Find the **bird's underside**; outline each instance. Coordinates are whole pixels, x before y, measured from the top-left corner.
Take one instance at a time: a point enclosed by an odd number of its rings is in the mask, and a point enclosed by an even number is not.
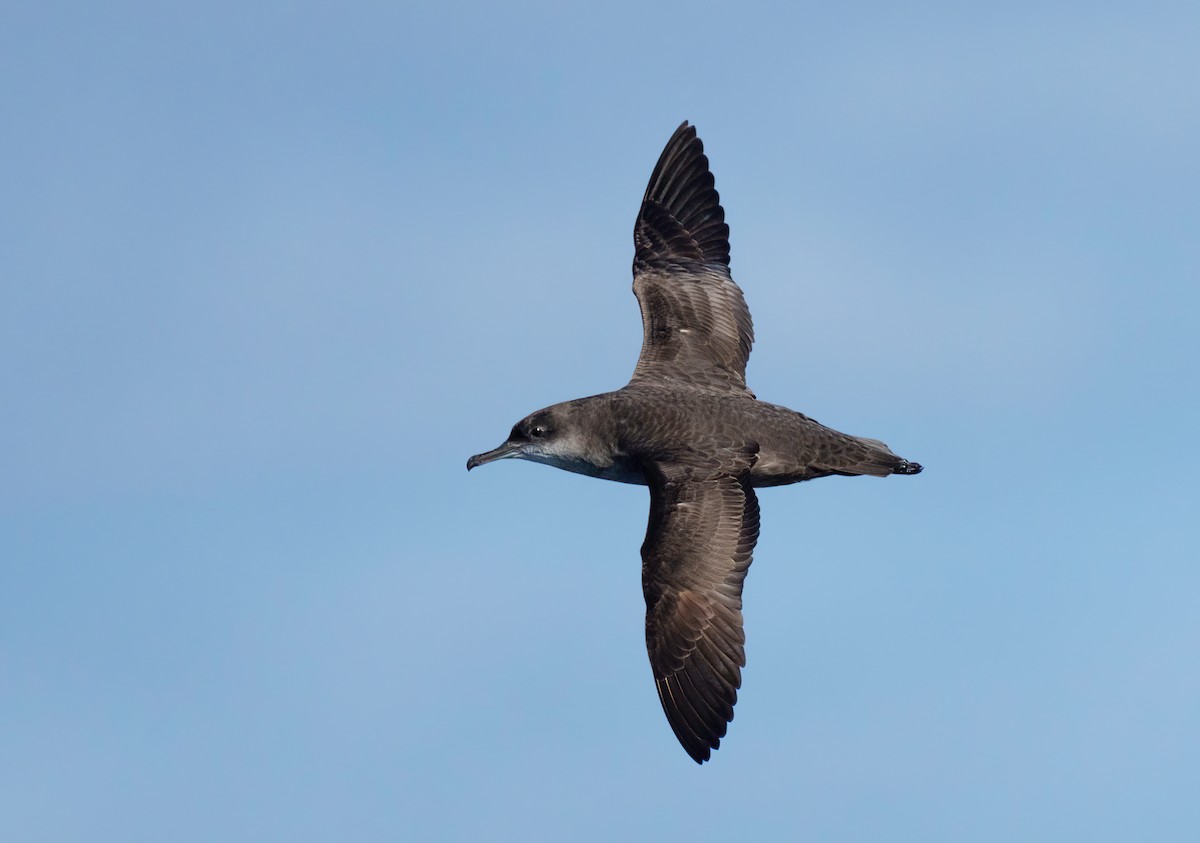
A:
[[[634,289],[643,318],[643,346],[629,386],[615,392],[554,405],[518,421],[505,444],[468,460],[468,468],[502,458],[522,458],[597,477],[650,486],[650,516],[642,550],[647,647],[658,693],[669,723],[688,754],[700,764],[718,747],[732,718],[745,660],[741,594],[760,526],[755,487],[780,485],[834,475],[918,474],[922,467],[896,456],[880,441],[840,433],[786,408],[757,401],[745,383],[745,368],[753,340],[752,320],[740,289],[730,276],[728,230],[703,148],[694,128],[684,122],[668,142],[652,174],[635,225]]]

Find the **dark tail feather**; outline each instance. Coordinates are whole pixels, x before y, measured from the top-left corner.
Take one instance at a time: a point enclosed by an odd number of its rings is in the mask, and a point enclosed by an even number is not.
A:
[[[864,446],[864,453],[860,464],[855,467],[855,473],[876,476],[887,476],[892,474],[911,475],[920,473],[923,469],[920,464],[901,458],[894,454],[886,444],[878,440],[862,437],[852,437]]]

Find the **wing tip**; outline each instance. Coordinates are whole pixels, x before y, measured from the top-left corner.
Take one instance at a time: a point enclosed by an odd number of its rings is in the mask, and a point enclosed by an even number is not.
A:
[[[673,133],[670,139],[666,145],[668,149],[680,138],[686,134],[689,138],[697,136],[697,127],[691,123],[685,118]]]
[[[670,686],[670,677],[656,678],[656,689],[669,724],[680,745],[691,759],[699,765],[711,760],[712,752],[718,749],[733,718],[732,705],[727,717],[712,719],[703,717],[680,685],[681,699],[677,700]],[[710,731],[710,736],[702,735],[700,731]]]
[[[635,226],[635,273],[639,265],[690,263],[728,266],[730,262],[729,231],[709,163],[695,126],[685,119],[675,131],[664,147],[649,179]]]

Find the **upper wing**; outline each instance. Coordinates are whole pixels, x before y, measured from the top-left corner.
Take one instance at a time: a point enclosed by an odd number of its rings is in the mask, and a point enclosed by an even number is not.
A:
[[[742,293],[730,276],[728,230],[702,143],[686,120],[669,140],[651,176],[635,226],[634,291],[640,304],[644,331],[643,345],[632,381],[681,380],[694,384],[746,390],[745,368],[753,340],[752,321]]]
[[[642,547],[644,592],[647,605],[646,632],[648,652],[663,709],[681,745],[697,763],[703,763],[718,746],[732,717],[745,659],[741,592],[759,530],[759,507],[748,477],[758,446],[725,452],[711,465],[650,463],[647,467],[651,496],[649,527]]]

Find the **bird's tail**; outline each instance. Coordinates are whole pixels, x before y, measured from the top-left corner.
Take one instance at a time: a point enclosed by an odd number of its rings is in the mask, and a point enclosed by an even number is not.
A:
[[[853,473],[857,474],[883,477],[894,474],[905,475],[919,474],[923,469],[919,463],[909,461],[898,456],[882,441],[870,438],[853,436],[852,439],[863,446]]]

